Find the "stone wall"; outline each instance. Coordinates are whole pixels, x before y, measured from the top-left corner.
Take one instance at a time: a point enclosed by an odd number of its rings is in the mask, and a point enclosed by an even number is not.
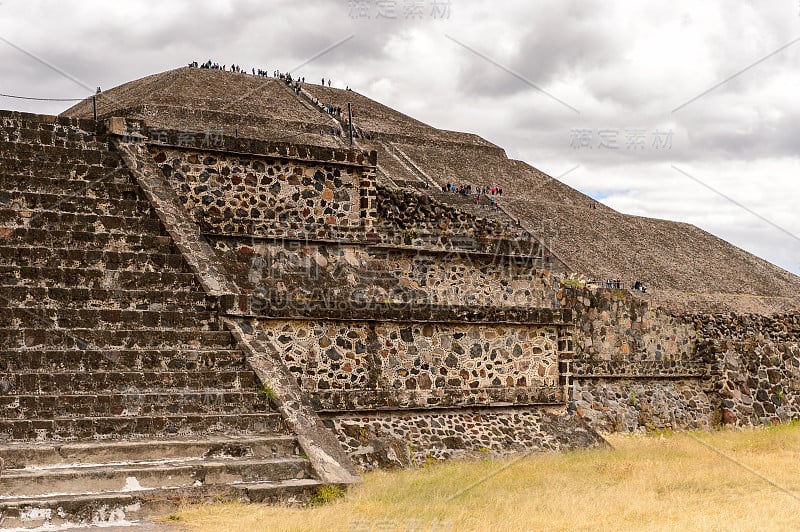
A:
[[[691,321],[675,317],[660,309],[651,309],[647,302],[636,298],[627,290],[601,289],[588,289],[563,286],[558,295],[562,307],[574,309],[576,319],[575,374],[588,374],[598,369],[607,374],[619,373],[623,374],[642,373],[642,368],[649,368],[645,374],[662,373],[667,376],[682,371],[691,372],[695,370],[695,327]],[[637,367],[631,367],[630,363],[636,363]],[[662,369],[653,363],[661,363]]]
[[[718,416],[705,380],[695,378],[667,379],[644,378],[635,379],[616,376],[593,379],[575,378],[572,391],[576,413],[596,430],[608,432],[630,432],[638,430],[648,430],[698,428],[707,429],[713,426]]]
[[[737,315],[732,314],[696,315],[692,317],[697,328],[699,356],[713,361],[714,387],[722,422],[728,424],[753,424],[781,422],[800,418],[800,314],[780,314],[769,317],[756,315]]]
[[[271,342],[283,356],[283,361],[295,375],[301,388],[308,393],[317,410],[332,411],[450,407],[499,403],[520,405],[565,402],[564,390],[559,381],[559,339],[569,333],[561,327],[519,324],[413,323],[373,322],[293,321],[263,320],[260,326],[267,332],[265,342]]]
[[[585,289],[536,268],[542,245],[531,238],[521,238],[507,220],[479,218],[418,191],[384,189],[375,183],[374,161],[349,161],[341,154],[319,161],[292,156],[205,151],[176,145],[150,144],[151,154],[243,292],[228,312],[250,322],[263,344],[270,346],[318,412],[323,413],[342,444],[362,467],[409,464],[473,453],[496,453],[515,448],[564,448],[559,433],[573,439],[575,430],[631,431],[670,428],[708,428],[721,421],[760,422],[797,416],[798,355],[796,318],[761,323],[749,332],[751,323],[671,314],[626,290]]]
[[[606,443],[579,418],[565,413],[563,407],[540,407],[533,408],[465,409],[412,413],[376,413],[330,417],[324,421],[337,435],[341,443],[359,467],[366,470],[372,469],[417,466],[452,458],[500,456],[516,452],[547,451],[564,451],[601,446]]]
[[[710,365],[696,354],[695,324],[690,320],[673,316],[660,309],[650,309],[647,302],[636,298],[628,290],[598,289],[593,290],[565,285],[558,295],[563,308],[572,309],[575,316],[575,358],[569,365],[572,382],[572,403],[578,414],[588,420],[595,429],[607,431],[626,431],[671,428],[706,428],[712,425],[717,414],[710,388],[709,373]]]
[[[212,151],[151,141],[150,152],[161,173],[173,184],[184,207],[201,226],[216,255],[242,291],[228,314],[240,316],[243,332],[269,348],[291,374],[316,410],[327,414],[340,439],[353,430],[352,415],[378,421],[395,432],[373,429],[370,441],[388,457],[397,437],[410,438],[412,450],[405,444],[406,464],[430,456],[448,456],[466,452],[501,452],[517,448],[566,449],[577,426],[596,443],[592,432],[566,413],[567,390],[562,359],[572,359],[572,312],[561,308],[553,275],[534,266],[542,251],[537,241],[516,238],[507,221],[480,219],[421,194],[389,191],[374,185],[374,167],[289,157]],[[435,435],[419,437],[418,427],[438,428]],[[540,410],[545,405],[557,405],[558,415]],[[318,227],[335,229],[321,236]],[[486,408],[479,414],[465,409]],[[456,434],[466,426],[470,433]]]
[[[207,232],[218,233],[258,235],[275,235],[276,224],[283,225],[364,228],[373,224],[374,212],[370,207],[370,196],[374,196],[372,180],[365,178],[364,166],[333,162],[317,162],[300,159],[265,157],[247,154],[213,153],[153,145],[150,150],[154,160],[174,185],[185,207]]]

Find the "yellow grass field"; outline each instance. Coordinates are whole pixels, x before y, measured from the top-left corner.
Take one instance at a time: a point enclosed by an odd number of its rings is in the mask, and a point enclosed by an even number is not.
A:
[[[774,427],[725,431],[607,436],[614,449],[533,455],[516,459],[448,462],[413,470],[367,473],[364,484],[349,491],[345,496],[312,508],[269,507],[256,505],[226,504],[188,507],[160,521],[202,531],[293,531],[406,530],[423,531],[612,530],[800,530],[800,423]]]

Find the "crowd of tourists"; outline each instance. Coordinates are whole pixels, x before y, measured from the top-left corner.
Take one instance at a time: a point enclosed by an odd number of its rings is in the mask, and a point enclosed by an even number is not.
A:
[[[190,67],[204,69],[227,71],[248,74],[247,69],[235,64],[228,65],[215,62],[210,59],[202,64],[194,60],[187,65]],[[305,77],[292,78],[291,74],[282,72],[276,69],[271,72],[265,69],[252,67],[250,72],[253,76],[262,77],[272,77],[278,79],[284,80],[290,83],[305,83]],[[329,77],[327,80],[323,77],[321,80],[321,85],[331,87],[332,81]],[[348,84],[346,90],[351,90]]]
[[[475,186],[468,184],[457,185],[452,183],[448,183],[442,186],[442,191],[447,192],[460,194],[464,196],[474,196],[476,204],[479,203],[482,196],[488,197],[490,203],[489,207],[498,212],[500,208],[499,201],[499,196],[502,196],[502,188],[495,186]]]
[[[271,72],[261,68],[251,68],[251,75],[258,77],[271,77],[284,81],[299,96],[304,96],[322,111],[333,116],[343,124],[345,128],[349,128],[349,118],[345,109],[330,103],[324,103],[302,90],[301,83],[305,83],[305,77],[294,77],[290,74],[276,69]],[[227,71],[248,74],[240,65],[233,64],[229,66],[209,60],[201,64],[195,61],[188,64],[189,67],[204,69]],[[322,136],[328,133],[334,136],[342,136],[343,132],[341,128],[332,127],[329,131],[325,129],[319,131]],[[372,138],[366,133],[353,124],[353,136],[357,138]],[[332,79],[323,77],[320,85],[331,87]],[[351,116],[356,117],[356,110],[351,108]],[[351,91],[349,84],[345,90]]]
[[[602,287],[609,289],[623,289],[624,284],[622,280],[618,279],[607,279],[602,282],[591,282],[590,284],[596,285]],[[631,284],[631,289],[645,293],[647,292],[647,287],[640,281],[638,280]]]
[[[502,188],[495,186],[488,186],[488,185],[481,187],[480,186],[474,187],[470,184],[465,184],[459,185],[448,183],[442,187],[442,192],[449,192],[461,194],[465,196],[469,196],[474,194],[478,196],[482,195],[491,196],[502,196]]]

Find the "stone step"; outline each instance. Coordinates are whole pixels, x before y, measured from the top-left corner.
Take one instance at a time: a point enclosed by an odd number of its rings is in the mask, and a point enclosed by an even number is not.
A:
[[[306,504],[324,483],[310,478],[277,481],[245,482],[228,485],[217,485],[211,484],[187,488],[166,488],[142,491],[126,491],[79,495],[56,495],[48,497],[27,497],[19,498],[9,497],[0,499],[0,519],[3,527],[17,529],[39,529],[44,530],[112,526],[116,524],[135,529],[139,520],[149,516],[169,514],[177,510],[186,502],[238,502],[290,504]]]
[[[234,391],[209,388],[202,391],[175,391],[166,388],[159,392],[131,390],[119,393],[93,393],[84,395],[59,393],[53,394],[0,395],[0,419],[25,419],[59,417],[101,417],[114,416],[129,417],[174,414],[224,414],[266,412],[268,408],[264,394],[254,391]]]
[[[28,497],[52,494],[83,494],[88,488],[94,492],[99,492],[200,486],[206,484],[226,484],[240,482],[273,481],[308,478],[312,476],[310,462],[301,458],[280,457],[274,458],[225,460],[221,459],[201,459],[163,460],[151,462],[108,464],[92,466],[41,468],[7,471],[0,479],[0,491],[6,497]]]
[[[107,166],[102,164],[90,164],[85,161],[62,162],[43,160],[20,160],[16,158],[9,158],[0,152],[0,173],[47,178],[61,178],[72,177],[89,180],[130,182],[130,177],[126,169],[120,167],[116,162]]]
[[[4,461],[4,471],[34,466],[39,467],[90,464],[109,462],[156,460],[166,460],[184,458],[272,458],[280,456],[300,456],[302,451],[295,437],[281,434],[265,434],[248,436],[212,436],[199,439],[179,437],[154,440],[90,441],[67,443],[60,442],[34,443],[11,443],[0,445],[0,454]]]
[[[65,212],[89,214],[142,217],[140,216],[149,216],[154,219],[158,219],[153,213],[151,203],[137,197],[129,198],[132,192],[128,193],[129,199],[121,196],[111,197],[96,197],[88,196],[85,190],[71,194],[64,191],[55,190],[47,191],[17,191],[0,189],[0,206],[21,211],[27,210]]]
[[[30,246],[35,247],[50,245],[54,247],[62,247],[124,252],[144,251],[154,253],[178,253],[169,236],[143,235],[82,231],[65,231],[18,227],[8,228],[0,227],[0,245],[8,245],[12,243],[20,247]]]
[[[65,308],[67,309],[34,307],[18,308],[0,299],[0,328],[28,328],[47,327],[61,329],[69,329],[81,327],[90,324],[95,327],[107,329],[128,328],[133,325],[146,329],[160,329],[181,330],[186,329],[217,330],[221,329],[215,312],[199,312],[193,309],[182,311],[140,310]]]
[[[275,413],[163,415],[158,416],[66,418],[16,420],[0,419],[0,439],[10,442],[17,441],[73,441],[85,439],[116,440],[150,438],[172,438],[178,436],[207,435],[236,435],[285,433],[285,425],[280,415]]]
[[[37,177],[26,175],[6,173],[5,169],[0,169],[0,190],[11,192],[21,192],[59,194],[66,196],[84,197],[102,199],[120,199],[130,201],[147,201],[144,195],[126,172],[121,169],[114,180],[88,180],[76,177],[71,173],[63,176],[55,175],[48,177]]]
[[[13,176],[18,182],[23,183],[30,179],[42,179],[72,181],[83,184],[96,183],[112,183],[122,185],[137,185],[127,168],[120,166],[112,168],[108,168],[98,165],[90,165],[85,163],[71,164],[51,163],[39,161],[34,165],[26,164],[22,161],[10,160],[5,159],[5,166],[0,166],[0,175]],[[0,154],[0,163],[4,160]]]
[[[272,458],[282,456],[300,456],[302,451],[294,436],[278,434],[243,436],[213,436],[200,439],[194,438],[175,438],[151,440],[95,441],[68,443],[12,443],[0,445],[0,455],[4,460],[4,471],[34,466],[39,467],[92,464],[108,462],[127,462],[190,458]]]
[[[11,228],[22,227],[49,230],[75,232],[109,233],[116,235],[130,235],[137,236],[142,234],[153,235],[166,235],[159,220],[148,216],[134,213],[134,216],[124,216],[116,214],[108,214],[80,213],[34,210],[21,210],[0,207],[0,227]]]
[[[139,371],[113,371],[58,372],[44,373],[39,372],[27,373],[19,372],[4,375],[0,381],[0,396],[68,393],[73,394],[103,394],[116,392],[125,393],[162,393],[166,391],[182,391],[223,390],[254,391],[259,384],[255,374],[249,370],[219,370],[171,371],[146,368]]]
[[[95,309],[157,311],[165,312],[186,311],[204,312],[219,309],[216,300],[199,291],[119,290],[80,288],[5,286],[0,291],[0,307],[18,307],[32,309],[65,309]]]
[[[232,346],[232,335],[227,331],[202,331],[182,330],[178,331],[142,330],[105,330],[89,329],[51,330],[39,328],[35,329],[0,329],[0,350],[25,348],[30,349],[40,349],[47,348],[51,350],[60,349],[98,350],[103,348],[136,349],[196,349],[201,347],[206,349],[227,348]]]
[[[35,266],[10,266],[0,265],[0,295],[4,286],[61,287],[96,288],[110,290],[172,290],[197,291],[197,285],[193,274],[181,272],[162,272],[65,268],[55,268]]]
[[[140,371],[144,369],[183,370],[187,371],[206,370],[245,369],[245,357],[239,349],[183,350],[170,349],[150,350],[0,350],[0,372],[42,372],[46,373],[80,371]]]
[[[74,164],[76,163],[101,165],[111,167],[118,166],[120,159],[118,154],[107,149],[89,148],[77,145],[63,146],[32,144],[16,141],[12,142],[0,140],[0,154],[7,158],[27,161],[34,163],[43,161]]]
[[[113,251],[74,249],[59,247],[19,247],[12,245],[0,245],[0,265],[21,265],[60,268],[101,268],[105,270],[166,271],[183,272],[187,274],[190,270],[179,253],[160,253]]]

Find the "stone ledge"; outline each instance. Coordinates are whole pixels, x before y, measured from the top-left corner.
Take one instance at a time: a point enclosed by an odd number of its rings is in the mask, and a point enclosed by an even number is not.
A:
[[[661,378],[684,377],[708,377],[710,366],[700,360],[635,361],[631,360],[617,361],[586,361],[574,360],[571,367],[573,378]]]
[[[333,412],[376,411],[396,409],[411,410],[430,410],[469,407],[510,407],[566,404],[563,386],[544,386],[514,387],[452,388],[413,391],[393,389],[370,389],[319,391],[306,391],[317,412]]]
[[[712,375],[704,373],[684,373],[676,374],[596,374],[572,375],[572,380],[674,380],[697,379],[710,379]]]
[[[477,239],[470,237],[430,234],[434,239],[428,242],[419,237],[416,242],[406,243],[404,235],[400,232],[384,231],[376,227],[333,225],[326,226],[294,223],[274,223],[269,226],[259,224],[256,233],[254,222],[243,220],[242,224],[252,224],[254,229],[250,232],[224,232],[208,222],[204,223],[203,234],[206,238],[300,242],[307,243],[362,244],[374,249],[385,250],[399,250],[430,254],[445,253],[456,253],[466,256],[505,257],[534,264],[541,265],[540,244],[531,242],[502,239]]]
[[[270,300],[254,295],[242,295],[237,298],[223,297],[219,301],[224,313],[234,316],[249,316],[267,319],[319,319],[339,321],[386,321],[452,323],[503,323],[541,325],[571,325],[573,320],[573,311],[569,309],[557,309],[512,307],[508,308],[480,306],[424,304],[396,302],[354,301],[330,301],[318,300],[296,301],[278,301]],[[239,305],[235,307],[226,305]]]

